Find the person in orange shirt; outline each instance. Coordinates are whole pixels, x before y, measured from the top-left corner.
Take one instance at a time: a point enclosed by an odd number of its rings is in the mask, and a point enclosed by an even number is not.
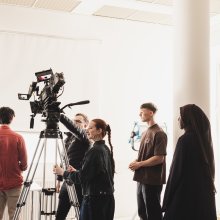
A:
[[[27,169],[27,153],[25,143],[23,137],[10,129],[10,125],[13,120],[15,116],[14,110],[8,107],[0,107],[0,125],[1,123],[0,130],[0,220],[2,220],[4,211],[7,204],[8,210],[9,219],[12,220],[16,208],[16,204],[20,194],[23,181],[22,172]]]

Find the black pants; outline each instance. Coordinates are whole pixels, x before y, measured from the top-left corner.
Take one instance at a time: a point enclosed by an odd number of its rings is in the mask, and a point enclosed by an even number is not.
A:
[[[160,197],[162,189],[162,185],[147,185],[139,183],[137,183],[137,196],[138,210],[138,214],[141,220],[162,220],[162,212],[160,202]]]
[[[115,207],[115,203],[114,196],[112,195],[101,195],[97,196],[84,196],[80,212],[80,220],[113,220],[114,216]]]
[[[67,189],[66,184],[65,182],[64,182],[61,188],[59,196],[59,201],[56,216],[56,220],[65,220],[67,216],[71,206],[70,203]],[[81,207],[82,199],[82,192],[81,185],[79,184],[75,184],[76,193],[77,195],[78,201]]]

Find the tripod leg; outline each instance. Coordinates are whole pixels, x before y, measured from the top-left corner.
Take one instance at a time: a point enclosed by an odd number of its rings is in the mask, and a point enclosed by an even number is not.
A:
[[[43,176],[43,184],[41,202],[41,215],[44,215],[44,219],[52,219],[52,216],[56,214],[56,187],[49,187],[48,189],[48,182],[46,182],[46,174],[47,176],[46,170],[46,166],[47,150],[45,146],[44,151],[44,157]],[[55,137],[51,138],[53,142],[53,144],[57,144],[56,143],[57,138],[53,138]],[[57,164],[56,159],[57,161],[56,154],[56,147],[55,150],[55,161]],[[53,183],[55,184],[56,181]],[[57,179],[53,179],[55,180]]]
[[[58,149],[58,142],[56,141],[55,156],[55,164],[57,164],[57,159],[58,151],[57,153]],[[55,193],[54,206],[54,210],[56,210],[57,204],[57,198]],[[54,187],[57,192],[56,184],[56,180],[57,181],[56,175],[54,175],[55,181],[54,179],[55,186]]]
[[[74,184],[70,186],[71,185],[66,184],[69,197],[70,203],[74,208],[75,210],[76,219],[78,220],[79,218],[79,205],[77,196]],[[61,161],[61,163],[64,169],[67,169],[69,165],[69,161],[67,155],[66,149],[64,144],[63,139],[59,139],[61,143],[59,146],[58,139],[57,142],[57,146]],[[61,144],[62,148],[62,151],[61,151],[60,146]],[[60,153],[63,152],[63,155]]]
[[[31,185],[37,168],[42,152],[45,146],[46,140],[46,138],[43,143],[43,144],[40,149],[39,147],[42,139],[40,138],[37,145],[35,152],[33,156],[32,163],[31,161],[30,167],[27,174],[26,179],[23,186],[22,191],[20,195],[18,200],[17,205],[13,218],[13,220],[17,220],[19,216],[21,208],[21,207],[25,205],[30,188]],[[35,166],[32,165],[34,164],[38,151],[39,153],[39,154],[37,158],[37,162]],[[30,176],[32,177],[29,177]]]
[[[44,151],[44,156],[43,171],[43,188],[45,188],[45,183],[46,177],[45,179],[46,175],[46,161],[47,149],[45,146]],[[46,147],[47,138],[45,138],[45,145]]]

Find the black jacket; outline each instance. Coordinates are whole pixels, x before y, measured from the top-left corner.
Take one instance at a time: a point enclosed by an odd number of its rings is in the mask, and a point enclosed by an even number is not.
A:
[[[86,153],[81,169],[75,172],[69,173],[66,170],[64,173],[64,178],[70,178],[74,183],[78,183],[82,185],[83,194],[84,196],[89,195],[112,195],[114,191],[114,182],[113,180],[114,176],[111,156],[109,148],[105,145],[105,141],[101,140],[94,143],[93,147]]]
[[[61,113],[60,122],[63,123],[70,132],[67,133],[68,136],[67,137],[65,140],[65,145],[69,162],[70,165],[77,169],[80,169],[82,164],[83,159],[87,150],[88,150],[90,146],[90,142],[88,139],[84,129],[78,128],[69,118],[62,114]],[[62,181],[62,177],[60,176],[58,176],[58,180]]]

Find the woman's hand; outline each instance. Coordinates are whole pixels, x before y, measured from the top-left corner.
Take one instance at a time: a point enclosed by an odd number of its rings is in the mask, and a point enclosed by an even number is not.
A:
[[[54,174],[60,175],[63,176],[64,172],[63,168],[59,167],[61,166],[55,165],[54,164],[53,170]]]
[[[70,165],[69,166],[67,170],[69,172],[75,172],[77,170],[75,168]]]

